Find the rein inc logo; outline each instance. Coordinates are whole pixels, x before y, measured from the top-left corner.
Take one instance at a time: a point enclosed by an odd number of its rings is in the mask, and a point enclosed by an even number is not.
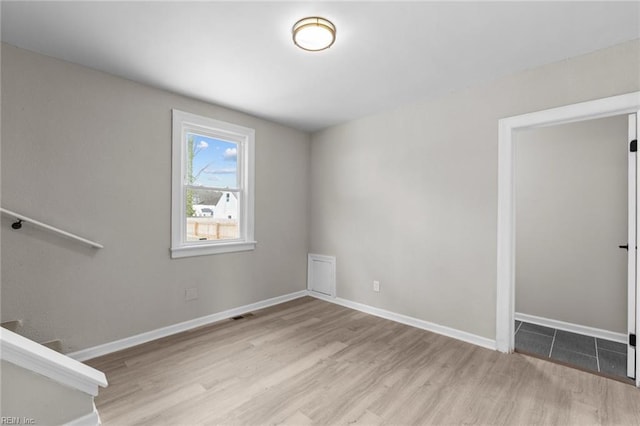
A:
[[[35,419],[28,417],[6,416],[2,416],[0,419],[0,425],[35,425],[36,423]]]

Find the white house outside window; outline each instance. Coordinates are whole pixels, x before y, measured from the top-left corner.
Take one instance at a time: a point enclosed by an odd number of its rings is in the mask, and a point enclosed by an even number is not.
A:
[[[172,235],[171,254],[173,258],[250,250],[255,249],[254,232],[254,146],[255,130],[173,109],[172,154]]]

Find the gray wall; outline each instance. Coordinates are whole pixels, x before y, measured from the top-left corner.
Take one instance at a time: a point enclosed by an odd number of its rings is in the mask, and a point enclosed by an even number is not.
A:
[[[11,231],[9,218],[2,219],[2,321],[24,319],[22,334],[38,341],[61,338],[66,352],[78,350],[235,307],[304,289],[306,285],[306,257],[308,242],[309,135],[244,114],[177,95],[3,44],[2,54],[2,205],[7,208],[104,244],[105,248],[98,251],[28,226],[17,232]],[[170,260],[171,160],[171,108],[207,116],[256,129],[256,251]],[[199,287],[199,300],[184,302],[184,288]]]
[[[516,153],[516,312],[623,333],[627,331],[627,252],[617,247],[627,242],[627,187],[628,117],[620,116],[523,131],[515,133]]]
[[[37,340],[62,339],[68,352],[301,289],[306,285],[306,251],[337,255],[338,296],[491,338],[495,335],[497,183],[497,122],[500,118],[640,89],[640,42],[635,41],[539,68],[433,100],[428,100],[337,126],[313,135],[310,149],[306,134],[242,114],[155,89],[82,67],[2,45],[2,205],[106,244],[105,250],[95,251],[27,226],[18,233],[9,230],[10,220],[2,220],[2,321],[19,318],[25,320],[24,334]],[[175,108],[256,128],[256,234],[259,248],[254,252],[175,260],[169,259],[170,163],[170,108]],[[192,302],[183,302],[183,289],[198,285],[201,298]],[[381,280],[381,293],[371,292],[371,281]]]
[[[25,424],[23,418],[33,419],[36,425],[60,425],[87,415],[93,412],[93,396],[61,384],[41,375],[2,360],[0,366],[2,377],[0,392],[0,412],[3,417],[20,417],[21,424]]]
[[[337,296],[433,322],[488,338],[495,338],[496,284],[498,119],[567,104],[640,90],[640,42],[636,40],[607,49],[503,78],[488,84],[467,89],[438,99],[428,100],[337,126],[314,134],[311,147],[311,252],[337,255]],[[372,280],[381,280],[381,293],[372,292]]]

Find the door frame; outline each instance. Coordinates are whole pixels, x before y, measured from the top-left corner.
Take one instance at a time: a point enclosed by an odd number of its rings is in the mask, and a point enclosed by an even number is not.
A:
[[[635,285],[627,285],[627,325],[628,335],[637,334],[638,326],[638,309],[640,306],[637,301],[638,279],[637,263],[638,255],[637,246],[638,232],[637,234],[639,216],[637,211],[638,187],[638,176],[637,172],[638,166],[637,153],[629,149],[627,153],[628,157],[628,226],[627,249],[628,260],[627,263],[627,283],[635,282]],[[632,377],[637,377],[638,373],[637,369],[640,358],[636,357],[637,348],[633,348],[627,343],[627,376]],[[628,141],[637,139],[638,127],[637,123],[638,113],[628,114]]]
[[[499,120],[498,153],[498,209],[497,244],[496,349],[502,352],[511,353],[514,349],[515,281],[515,156],[513,131],[570,123],[638,112],[640,108],[640,91],[593,100],[501,119]],[[636,291],[636,306],[640,306],[640,291]],[[640,351],[636,350],[636,366],[640,365]],[[640,374],[636,373],[636,386],[640,387]],[[636,309],[637,316],[640,316],[640,309]],[[636,324],[640,324],[640,320],[636,317]],[[638,284],[636,279],[636,289]]]

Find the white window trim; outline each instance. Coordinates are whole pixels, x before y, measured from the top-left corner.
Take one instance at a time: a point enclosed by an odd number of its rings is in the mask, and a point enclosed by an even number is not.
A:
[[[172,204],[171,227],[171,258],[178,258],[234,252],[253,250],[257,244],[254,238],[254,179],[255,157],[255,130],[245,127],[197,115],[173,109],[172,114]],[[192,130],[200,128],[207,133],[223,135],[230,140],[238,142],[238,164],[240,168],[240,176],[241,183],[239,220],[240,228],[240,238],[236,240],[200,241],[187,242],[185,238],[186,226],[186,206],[184,202],[185,192],[185,165],[186,145],[182,142],[187,129]]]

